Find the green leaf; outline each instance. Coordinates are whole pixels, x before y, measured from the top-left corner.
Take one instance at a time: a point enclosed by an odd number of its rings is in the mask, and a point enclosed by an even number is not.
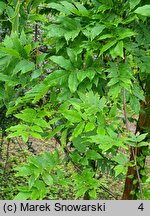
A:
[[[22,135],[22,139],[24,143],[27,143],[29,136],[29,134],[24,132],[22,132],[21,137]]]
[[[40,134],[36,132],[29,131],[29,134],[33,137],[40,140],[41,138],[42,140],[42,138],[41,134]]]
[[[118,31],[118,40],[123,40],[125,38],[132,37],[130,36],[135,36],[136,34],[133,30],[126,28],[119,28]]]
[[[34,126],[30,126],[31,131],[35,131],[41,133],[43,132],[43,130],[40,126],[36,125],[32,125]],[[42,126],[42,125],[41,124],[41,126]]]
[[[8,55],[19,58],[21,58],[20,54],[19,53],[19,52],[14,49],[10,48],[1,47],[0,50],[1,51]]]
[[[30,20],[34,21],[38,21],[37,20],[41,22],[47,22],[47,19],[45,15],[35,14],[37,15],[33,14],[30,14]]]
[[[81,4],[78,2],[74,2],[74,4],[77,8],[81,14],[81,15],[86,16],[90,15],[89,14],[89,11]],[[74,10],[73,9],[73,11],[74,11]]]
[[[38,69],[33,71],[31,76],[31,80],[38,78],[40,75],[41,77],[42,71],[41,69]]]
[[[82,188],[78,190],[76,194],[76,199],[77,199],[82,196],[84,195],[87,190],[87,188]]]
[[[13,48],[13,44],[14,46],[13,42],[12,37],[11,37],[7,35],[6,35],[5,39],[4,37],[3,45],[8,48]]]
[[[31,192],[19,192],[14,198],[13,200],[26,200],[30,198],[31,194]]]
[[[62,1],[61,3],[68,11],[72,11],[76,8],[75,7],[73,4],[66,1]]]
[[[51,131],[47,137],[47,139],[51,139],[53,137],[59,132],[60,132],[63,127],[64,129],[64,125],[61,125],[57,126],[52,132]]]
[[[105,106],[106,102],[106,98],[104,96],[99,100],[98,105],[99,109],[102,110],[103,110],[103,109]]]
[[[106,11],[107,10],[111,9],[112,5],[111,6],[112,2],[111,0],[107,1],[105,4],[104,0],[101,5],[98,7],[98,11],[102,11],[102,13]]]
[[[113,156],[113,160],[120,164],[120,165],[124,165],[128,163],[128,158],[125,154],[121,153],[120,154],[114,157]]]
[[[80,164],[84,166],[87,166],[89,163],[87,158],[83,158],[80,160]]]
[[[100,123],[100,126],[98,126],[97,129],[97,134],[100,135],[105,135],[105,128],[102,126],[101,125],[104,125],[101,123],[101,119],[99,119]]]
[[[11,133],[6,137],[9,138],[18,137],[23,134],[21,133],[23,132],[18,131],[20,132],[16,131],[18,132]]]
[[[6,4],[2,1],[0,1],[0,14],[1,16],[6,7]]]
[[[37,55],[36,60],[36,64],[38,64],[42,63],[47,55],[47,53],[43,53],[45,54],[41,54]]]
[[[57,10],[63,13],[64,15],[64,13],[69,15],[70,14],[71,14],[70,10],[67,9],[69,8],[66,8],[62,5],[58,3],[50,3],[46,5],[48,6],[46,7],[49,7]]]
[[[28,42],[28,40],[25,33],[24,28],[21,32],[20,37],[20,41],[23,46],[27,44]],[[30,46],[31,48],[31,43]],[[29,44],[28,43],[28,45],[29,45]]]
[[[32,170],[31,170],[30,166],[25,166],[21,167],[18,167],[14,169],[17,171],[16,176],[28,176],[32,174]]]
[[[61,134],[61,139],[60,139],[62,147],[62,148],[66,145],[67,135],[68,129],[65,129]]]
[[[133,95],[130,95],[130,105],[131,107],[135,112],[137,115],[139,112],[141,107],[140,104],[139,99]]]
[[[150,177],[148,177],[148,180],[147,178],[146,183],[149,183],[150,185]]]
[[[32,48],[31,44],[28,44],[24,46],[24,50],[28,56],[29,54],[30,56],[30,53],[32,49]]]
[[[71,158],[74,163],[78,163],[80,161],[81,157],[77,151],[73,151],[75,152],[72,152],[70,156],[71,156]],[[78,147],[78,143],[77,145],[73,145],[76,147],[77,146]],[[77,139],[79,138],[74,138]],[[76,149],[78,150],[78,148]],[[81,146],[81,145],[80,144],[80,146]],[[80,152],[80,149],[79,150]],[[81,150],[81,152],[82,152],[82,151]],[[84,152],[84,151],[83,150],[83,152]]]
[[[82,140],[80,136],[77,137],[72,139],[72,142],[76,149],[78,151],[82,153],[85,153],[86,149],[88,144],[86,143],[82,143]],[[76,156],[76,154],[74,160],[76,164],[77,161],[78,163],[81,158],[81,156],[80,155]]]
[[[73,132],[72,135],[71,139],[72,138],[79,136],[83,131],[85,124],[84,122],[80,122],[76,127]]]
[[[4,53],[1,54],[3,55],[0,59],[0,70],[3,70],[9,65],[11,58],[10,56],[4,55]]]
[[[88,150],[86,154],[86,157],[91,160],[96,160],[102,158],[102,156],[94,150]]]
[[[137,147],[149,146],[150,144],[150,143],[146,142],[140,142],[142,143],[138,143]]]
[[[27,108],[23,110],[22,109],[21,113],[13,115],[15,116],[15,117],[22,120],[26,122],[30,122],[29,123],[33,122],[33,121],[35,118],[37,114],[35,110],[31,108]]]
[[[88,122],[85,127],[84,132],[88,132],[94,130],[95,128],[95,123],[91,122]]]
[[[136,141],[139,142],[140,142],[145,139],[148,134],[149,133],[145,133],[143,134],[142,134],[136,137]]]
[[[36,190],[40,192],[42,189],[43,188],[45,187],[45,183],[41,180],[38,179],[35,183],[35,187],[39,190]]]
[[[117,77],[112,78],[108,83],[107,86],[111,86],[116,84],[119,83],[119,78]]]
[[[150,17],[150,5],[145,5],[141,7],[139,7],[133,12],[138,14],[140,15],[145,16],[146,16]]]
[[[98,39],[98,40],[102,40],[110,38],[114,37],[113,36],[112,34],[105,34],[101,35]]]
[[[126,172],[126,168],[125,167],[121,165],[118,165],[114,168],[115,172],[115,177],[116,177],[121,174],[125,174]]]
[[[17,124],[19,125],[12,126],[6,129],[6,131],[13,131],[20,130],[20,131],[28,129],[28,126],[24,124]]]
[[[133,84],[133,88],[132,91],[134,95],[135,96],[141,100],[144,101],[145,99],[144,94],[141,90],[137,84]]]
[[[69,73],[67,71],[63,70],[57,70],[53,72],[48,75],[43,82],[44,85],[46,85],[45,88],[47,88],[51,86],[60,85],[64,84],[65,82],[66,84],[66,80],[68,80]]]
[[[62,115],[71,122],[73,123],[77,123],[81,121],[81,115],[78,111],[74,110],[65,110],[67,111],[62,111]]]
[[[29,186],[29,190],[33,187],[36,180],[36,178],[34,174],[32,174],[29,179],[28,182]]]
[[[9,18],[12,19],[13,18],[15,14],[15,10],[12,8],[14,7],[12,7],[8,5],[7,4],[6,11],[6,12]]]
[[[92,40],[102,32],[105,28],[105,26],[101,24],[98,24],[92,28],[90,34],[91,40]]]
[[[118,134],[111,128],[111,125],[110,127],[108,126],[106,130],[107,130],[108,135],[112,138],[117,140],[117,138]]]
[[[94,189],[92,190],[90,190],[89,193],[91,199],[96,199],[97,195],[96,197],[96,190]]]
[[[66,31],[64,35],[64,36],[67,42],[71,39],[72,41],[77,37],[80,32],[80,29],[74,29],[76,30]]]
[[[73,66],[72,65],[70,61],[70,60],[65,59],[63,56],[51,56],[50,59],[57,64],[62,68],[66,69],[67,70],[72,69]]]
[[[48,173],[44,172],[43,174],[42,172],[42,178],[45,183],[45,184],[49,185],[49,186],[53,184],[53,180],[52,176]]]
[[[55,37],[56,38],[63,37],[65,33],[65,29],[61,28],[63,27],[58,26],[55,24],[50,24],[52,25],[48,26],[47,31],[48,29],[47,37],[50,38],[54,38]],[[64,43],[65,42],[63,42],[59,40],[58,39],[57,46],[58,47],[60,48],[58,49],[57,47],[57,53],[58,51],[58,50],[63,47]]]
[[[33,4],[32,2],[32,7],[34,8],[45,2],[45,0],[34,0]],[[28,0],[28,2],[29,2],[29,1]]]
[[[123,41],[119,41],[121,42],[118,42],[116,46],[110,51],[112,58],[114,59],[119,56],[123,58],[124,58],[123,45]]]
[[[71,62],[74,63],[75,63],[75,62],[77,58],[77,56],[74,50],[75,49],[72,49],[68,47],[67,49],[67,53],[69,57]]]
[[[32,102],[35,103],[39,101],[40,99],[44,97],[44,96],[47,92],[49,88],[49,86],[47,84],[43,83],[39,83],[33,87],[32,88],[31,90],[27,91],[23,99],[28,100],[26,101],[33,100]]]
[[[50,128],[50,124],[43,119],[41,118],[37,118],[35,122],[33,123],[39,126],[45,127],[46,128]]]
[[[34,174],[37,174],[38,172],[38,175],[41,169],[42,167],[43,169],[43,165],[46,165],[42,162],[45,162],[41,159],[43,158],[39,156],[32,156],[28,158],[28,163],[30,163],[31,169],[34,170]]]
[[[77,75],[75,71],[74,71],[70,73],[68,81],[68,85],[71,92],[73,93],[77,90],[78,84]]]
[[[35,200],[40,199],[39,197],[40,193],[38,189],[36,188],[34,188],[32,189],[31,200]]]
[[[100,52],[100,56],[101,55],[108,50],[114,45],[117,43],[117,40],[114,40],[109,42],[103,46]]]
[[[122,88],[118,83],[114,85],[110,88],[108,95],[109,96],[113,96],[111,97],[115,100],[118,96],[118,93],[119,95],[122,89]]]
[[[32,71],[34,68],[35,70],[35,64],[33,62],[29,62],[26,60],[21,60],[16,66],[13,71],[13,75],[14,75],[21,71],[22,74]]]
[[[87,77],[86,71],[84,70],[80,70],[78,71],[77,72],[77,77],[80,83],[81,82]]]
[[[92,68],[87,68],[85,71],[86,75],[90,80],[91,81],[92,81],[96,73],[96,71]]]
[[[0,72],[0,81],[7,82],[5,81],[10,81],[11,79],[11,77],[4,74],[1,74]]]
[[[142,0],[129,0],[130,8],[130,10],[134,9],[141,1]]]

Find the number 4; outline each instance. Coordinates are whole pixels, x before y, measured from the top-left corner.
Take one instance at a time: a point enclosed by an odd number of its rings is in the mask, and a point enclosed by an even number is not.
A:
[[[143,211],[144,209],[143,203],[141,203],[138,208],[139,210]]]

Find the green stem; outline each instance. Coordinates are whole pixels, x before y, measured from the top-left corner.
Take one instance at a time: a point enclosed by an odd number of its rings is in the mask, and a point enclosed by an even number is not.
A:
[[[13,33],[17,32],[18,34],[19,22],[19,13],[22,0],[18,0],[15,10],[15,14],[13,18],[10,19],[12,23],[12,31]]]

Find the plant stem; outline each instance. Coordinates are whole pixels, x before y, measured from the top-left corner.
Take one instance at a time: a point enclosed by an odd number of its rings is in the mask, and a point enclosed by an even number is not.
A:
[[[138,181],[140,192],[140,199],[143,200],[143,193],[141,185],[141,181],[138,167],[136,160],[136,156],[134,150],[134,149],[132,146],[131,149],[133,156],[135,162],[136,170]]]
[[[125,121],[126,127],[127,132],[129,132],[129,127],[127,115],[126,106],[126,91],[127,90],[123,89],[123,109]]]
[[[143,197],[143,194],[141,185],[141,181],[138,167],[136,160],[135,150],[134,152],[134,150],[138,147],[133,148],[131,145],[131,154],[132,152],[134,163],[135,161],[136,172],[138,180],[139,187],[140,191],[140,198],[142,201]],[[128,133],[130,132],[129,127],[127,115],[126,106],[126,92],[124,88],[123,90],[123,107],[124,115],[126,126],[127,133]]]

